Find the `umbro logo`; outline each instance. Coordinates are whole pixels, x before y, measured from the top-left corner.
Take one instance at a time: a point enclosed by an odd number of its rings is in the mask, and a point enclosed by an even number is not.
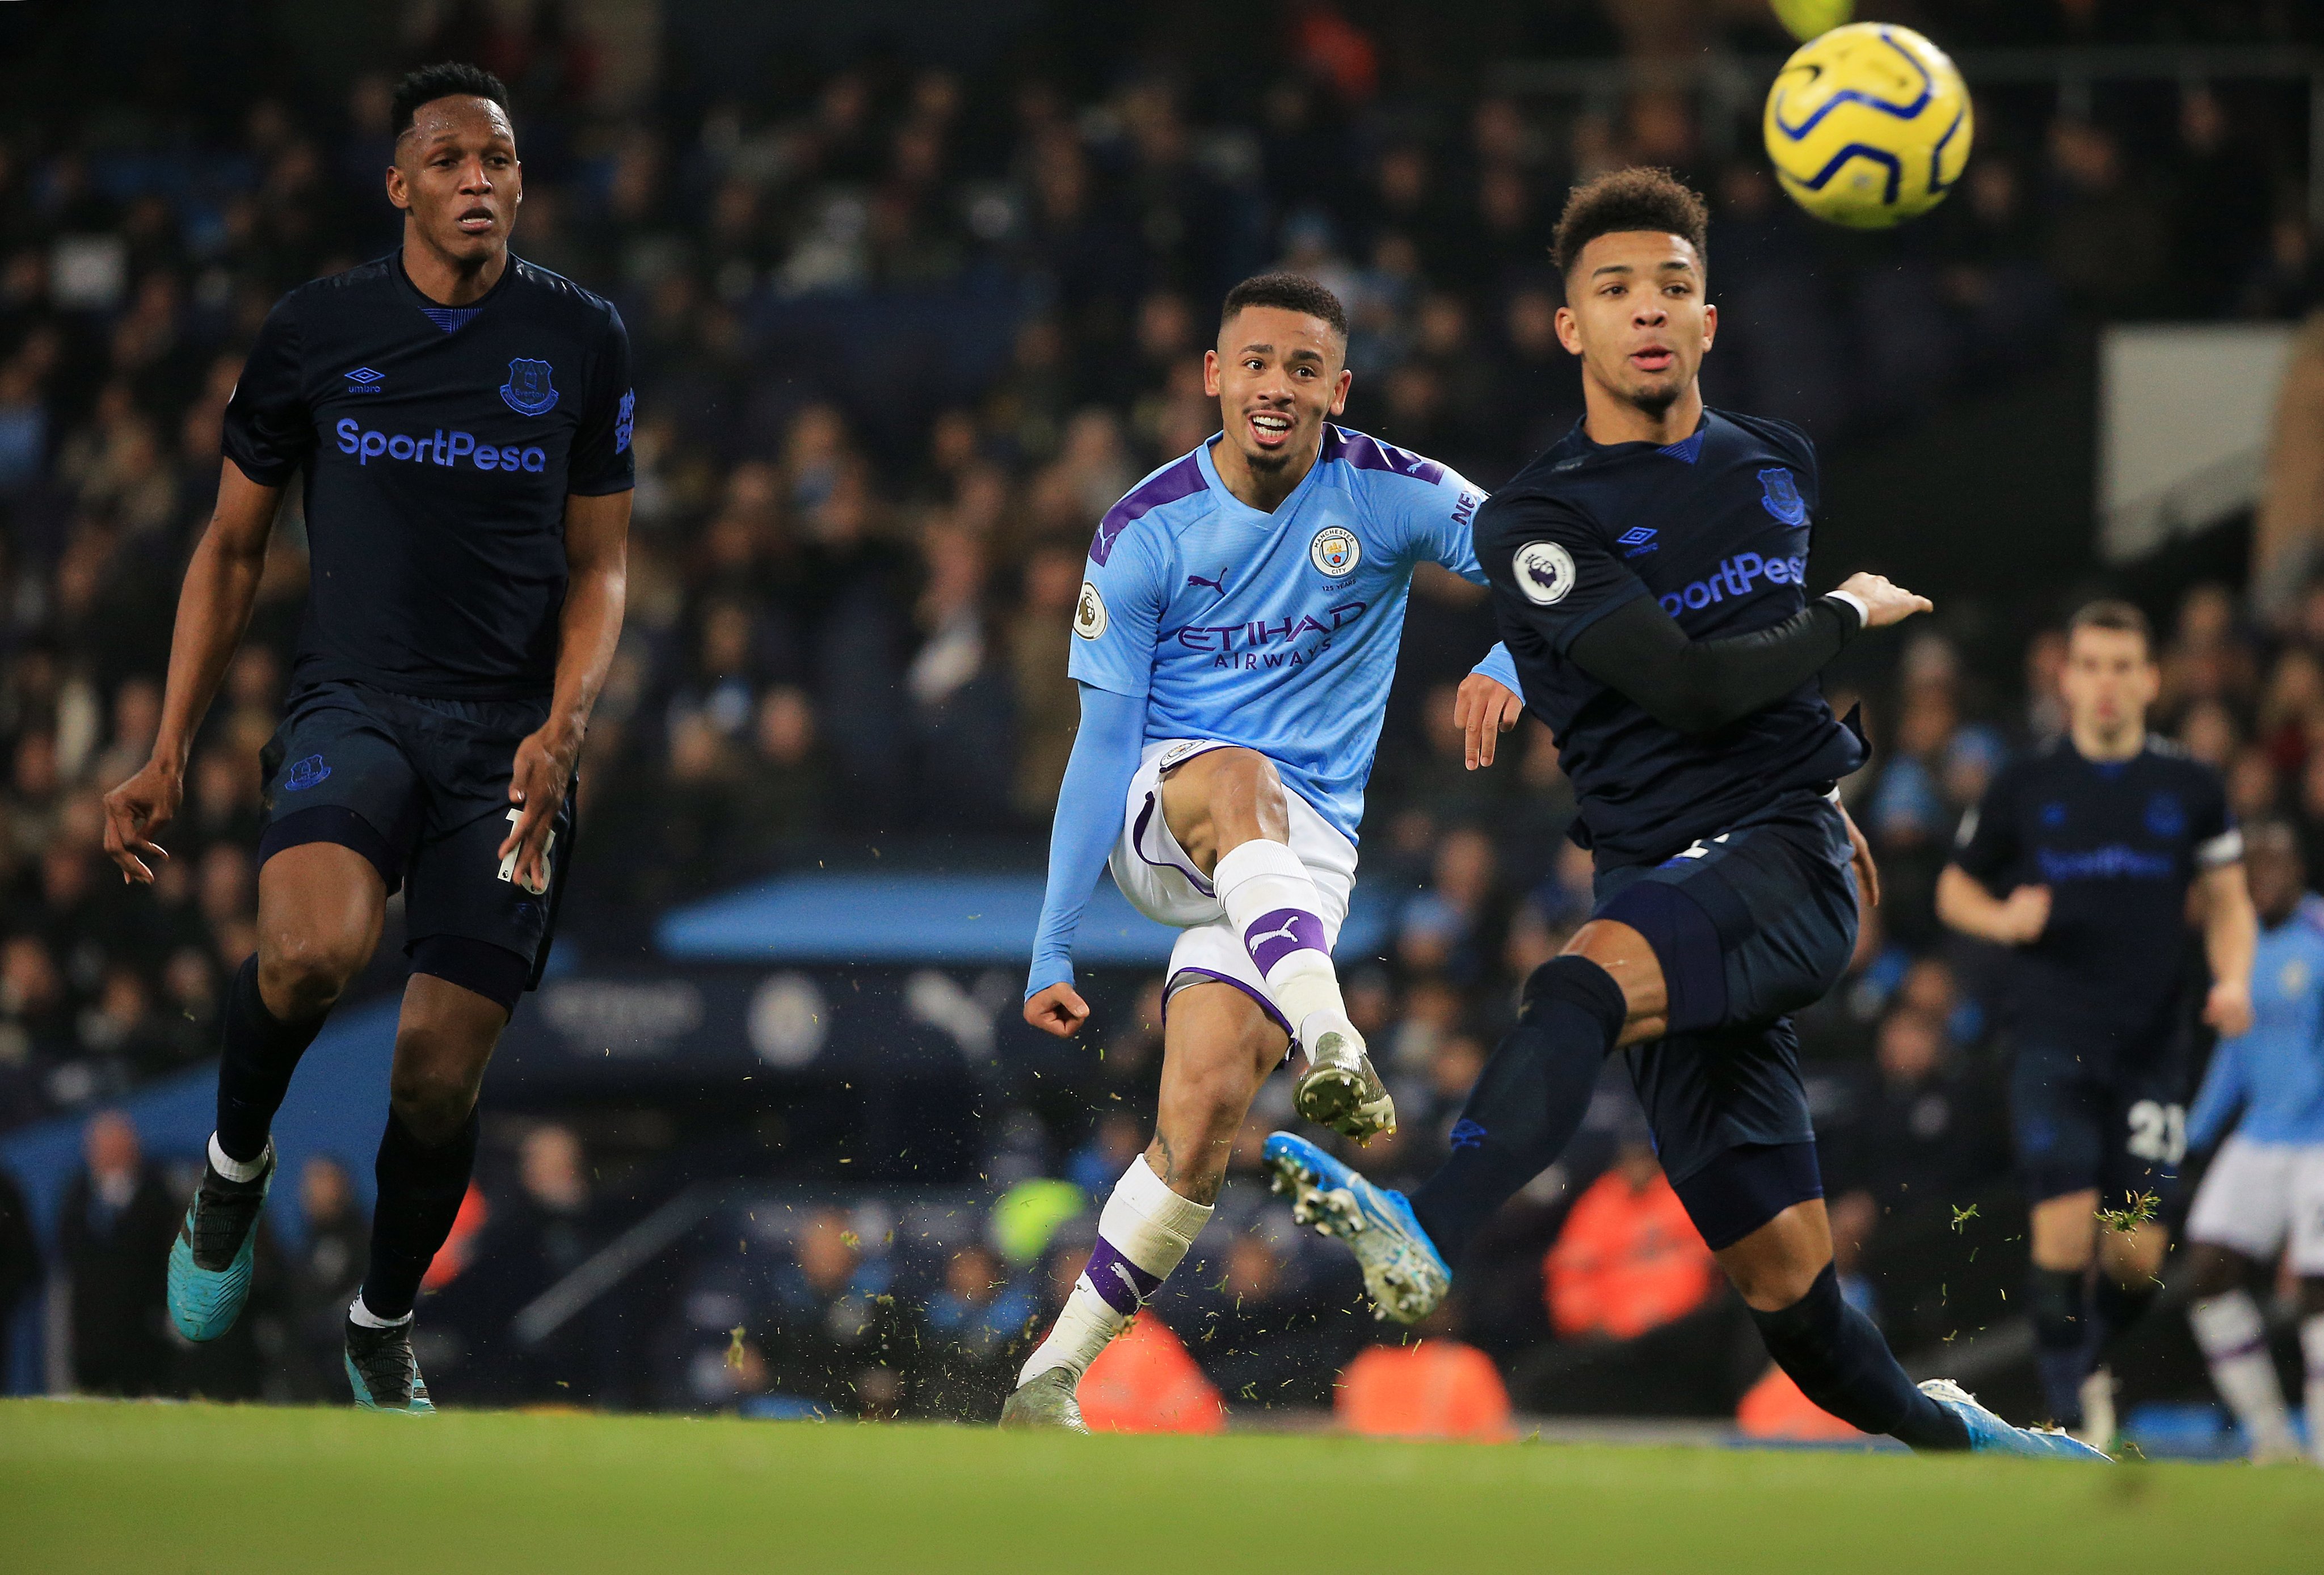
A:
[[[1658,549],[1656,529],[1640,526],[1632,528],[1617,538],[1617,543],[1624,548],[1623,557],[1635,557]]]
[[[383,382],[385,374],[365,365],[345,373],[351,392],[365,392],[377,391]]]

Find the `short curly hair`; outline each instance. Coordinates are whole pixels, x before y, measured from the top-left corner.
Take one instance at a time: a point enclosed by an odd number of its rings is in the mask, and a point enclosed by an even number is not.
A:
[[[1666,169],[1632,166],[1601,175],[1572,188],[1554,230],[1551,260],[1562,278],[1568,275],[1589,242],[1604,235],[1629,231],[1649,231],[1677,235],[1691,244],[1706,270],[1708,213],[1703,198]]]
[[[1245,279],[1229,291],[1223,300],[1221,319],[1222,327],[1247,307],[1276,308],[1315,317],[1329,325],[1341,338],[1348,336],[1349,326],[1344,308],[1335,293],[1311,277],[1278,271]]]
[[[413,126],[418,108],[447,97],[474,97],[487,99],[507,114],[510,109],[510,93],[502,79],[484,69],[466,62],[446,61],[422,67],[407,73],[392,88],[391,133],[398,142]]]

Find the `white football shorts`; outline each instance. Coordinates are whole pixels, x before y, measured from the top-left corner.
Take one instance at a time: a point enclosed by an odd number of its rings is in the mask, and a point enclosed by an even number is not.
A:
[[[2231,1136],[2218,1151],[2202,1182],[2188,1218],[2187,1233],[2190,1239],[2225,1247],[2258,1262],[2270,1262],[2289,1238],[2292,1272],[2304,1277],[2324,1276],[2324,1145],[2265,1144]]]
[[[1296,1030],[1277,1004],[1211,886],[1171,834],[1159,804],[1162,772],[1213,750],[1236,746],[1214,741],[1169,739],[1148,743],[1127,795],[1122,832],[1109,861],[1116,885],[1140,913],[1181,931],[1169,960],[1166,995],[1204,981],[1224,981],[1247,992],[1289,1036]],[[1357,848],[1299,795],[1286,787],[1290,846],[1318,889],[1327,944],[1334,944],[1348,911],[1357,861]]]

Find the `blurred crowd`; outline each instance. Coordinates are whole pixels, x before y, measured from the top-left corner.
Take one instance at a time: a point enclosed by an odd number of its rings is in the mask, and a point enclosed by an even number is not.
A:
[[[554,5],[414,6],[402,63],[458,53],[499,69],[514,88],[526,191],[518,252],[615,299],[635,345],[638,481],[629,622],[582,771],[589,848],[565,922],[582,944],[628,937],[672,902],[814,858],[1037,858],[1078,714],[1065,670],[1071,612],[1093,520],[1148,469],[1215,429],[1200,391],[1216,300],[1237,278],[1272,265],[1312,273],[1348,303],[1355,373],[1349,422],[1461,468],[1488,487],[1578,417],[1574,373],[1555,342],[1546,235],[1569,182],[1631,161],[1672,165],[1713,205],[1720,348],[1705,366],[1712,402],[1792,418],[1832,451],[2043,359],[2101,319],[2296,317],[2319,299],[2300,185],[2304,130],[2268,91],[2193,80],[2073,97],[1997,93],[1978,104],[1978,150],[1962,189],[1932,217],[1877,244],[1815,226],[1791,207],[1749,151],[1757,118],[1707,124],[1699,100],[1494,97],[1480,63],[1422,70],[1399,54],[1402,24],[1305,5],[1282,27],[1272,69],[1228,71],[1183,47],[1028,46],[980,64],[920,65],[869,47],[817,65],[810,53],[748,94],[666,44],[665,81],[609,106],[604,51]],[[127,101],[78,119],[0,117],[0,1129],[59,1111],[90,1112],[152,1075],[211,1055],[220,983],[250,950],[258,772],[305,586],[296,499],[278,531],[252,630],[202,735],[151,892],[124,889],[101,856],[97,796],[142,760],[153,738],[178,578],[218,474],[220,414],[258,322],[287,287],[390,250],[386,71],[324,96],[263,84],[227,114],[175,115]],[[1847,786],[1883,860],[1888,892],[1846,981],[1801,1024],[1853,1291],[1902,1344],[1944,1336],[1946,1297],[1911,1272],[1922,1234],[2003,1182],[1980,958],[1940,934],[1930,892],[1959,814],[2011,753],[2058,727],[2060,639],[2043,631],[1997,674],[1989,631],[1937,627],[1864,682],[1877,765]],[[1397,689],[1371,788],[1362,881],[1396,906],[1390,953],[1351,974],[1349,996],[1396,1082],[1406,1127],[1366,1167],[1392,1178],[1425,1173],[1515,988],[1587,911],[1587,856],[1563,840],[1571,802],[1546,734],[1528,721],[1491,772],[1471,774],[1451,721],[1451,686],[1491,640],[1480,594],[1444,575],[1416,583]],[[1046,1318],[1076,1227],[1010,1251],[979,1218],[887,1251],[858,1210],[770,1226],[755,1256],[704,1254],[678,1322],[657,1337],[659,1399],[741,1404],[751,1395],[877,1413],[951,1410],[990,1397],[1027,1321]],[[1520,1403],[1586,1390],[1569,1370],[1663,1328],[1711,1331],[1628,1350],[1676,1409],[1734,1404],[1761,1364],[1644,1147],[1618,1078],[1570,1162],[1504,1218],[1456,1324]],[[2324,841],[2324,593],[2286,596],[2264,624],[2227,588],[2190,592],[2176,612],[2162,725],[2227,774],[2238,812],[2286,811]],[[1229,1401],[1328,1396],[1367,1337],[1342,1269],[1288,1228],[1237,1162],[1234,1203],[1155,1320]],[[993,1126],[991,1174],[1103,1186],[1148,1130],[1159,987],[1127,1016],[1101,1069]],[[1957,48],[1993,42],[2301,41],[2297,7],[2200,7],[2196,35],[2181,7],[1925,1],[1913,19]],[[134,1280],[178,1205],[116,1117],[89,1127],[88,1178],[68,1204],[59,1241]],[[1671,47],[1782,48],[1759,7],[1563,0],[1531,53],[1683,53]],[[587,1213],[514,1151],[477,1199],[530,1255],[558,1235],[541,1222]],[[300,1178],[337,1276],[301,1264],[281,1282],[344,1290],[345,1174]],[[201,1386],[143,1367],[86,1380],[93,1387]],[[284,1293],[285,1350],[313,1307]],[[917,1367],[865,1349],[971,1353]]]

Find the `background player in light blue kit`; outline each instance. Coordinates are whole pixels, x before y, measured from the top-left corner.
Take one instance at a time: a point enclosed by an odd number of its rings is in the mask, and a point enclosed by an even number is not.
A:
[[[1364,786],[1382,725],[1414,566],[1429,560],[1482,584],[1470,525],[1483,493],[1442,465],[1333,425],[1351,386],[1342,303],[1314,281],[1276,273],[1243,281],[1227,295],[1216,350],[1205,353],[1206,391],[1220,399],[1223,434],[1150,475],[1105,514],[1096,531],[1076,612],[1070,671],[1082,687],[1082,720],[1055,818],[1044,909],[1024,1007],[1028,1021],[1059,1036],[1077,1033],[1090,1011],[1074,987],[1069,948],[1102,864],[1139,909],[1182,930],[1169,962],[1162,1078],[1154,1142],[1116,1184],[1101,1214],[1096,1246],[1054,1330],[1024,1367],[1002,1424],[1080,1427],[1074,1390],[1091,1362],[1178,1263],[1212,1213],[1233,1138],[1257,1090],[1293,1042],[1309,1059],[1294,1097],[1303,1115],[1360,1139],[1394,1128],[1394,1108],[1347,1016],[1330,954],[1352,889]],[[1499,648],[1464,685],[1463,707],[1510,726],[1520,710],[1515,671]]]
[[[2206,1149],[2236,1120],[2200,1187],[2186,1228],[2192,1246],[2190,1322],[2218,1388],[2244,1425],[2255,1460],[2292,1459],[2299,1453],[2269,1350],[2265,1321],[2246,1284],[2288,1246],[2292,1271],[2301,1277],[2306,1409],[2311,1454],[2324,1465],[2324,905],[2302,895],[2305,873],[2298,839],[2283,823],[2250,827],[2246,835],[2246,871],[2263,926],[2252,972],[2250,1029],[2219,1043],[2189,1116],[2190,1147]]]

